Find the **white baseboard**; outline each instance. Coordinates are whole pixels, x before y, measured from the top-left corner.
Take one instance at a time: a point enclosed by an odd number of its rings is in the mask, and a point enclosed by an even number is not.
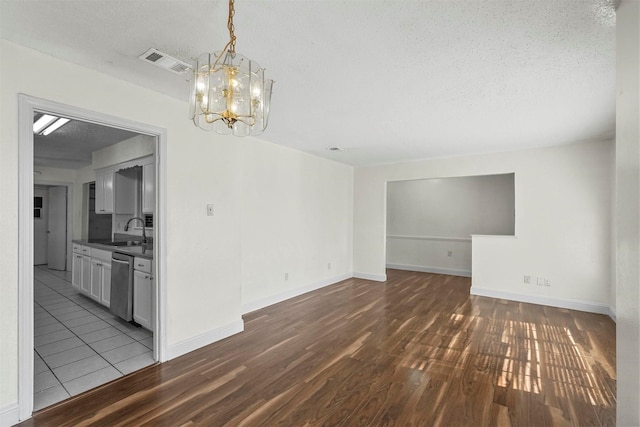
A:
[[[170,346],[167,349],[167,361],[218,341],[238,333],[243,332],[244,328],[244,323],[242,319],[237,320],[212,330]]]
[[[593,313],[609,315],[611,309],[608,305],[579,300],[556,298],[551,298],[543,296],[539,296],[522,294],[499,290],[480,288],[472,286],[470,291],[471,295],[482,296],[522,302],[568,309]]]
[[[355,272],[353,274],[354,279],[355,278],[369,280],[381,282],[386,282],[387,278],[386,274],[380,275],[367,273]]]
[[[607,313],[611,319],[615,322],[617,322],[616,315],[616,309],[610,306],[608,308],[608,313]]]
[[[386,264],[387,268],[409,271],[414,271],[432,273],[450,275],[467,277],[471,277],[472,273],[470,270],[454,269],[436,267],[426,266],[407,265],[399,264]]]
[[[19,407],[18,403],[14,403],[0,408],[0,427],[7,427],[12,426],[20,422]]]
[[[320,288],[334,284],[352,277],[352,274],[348,273],[324,280],[290,290],[282,293],[242,305],[242,313],[246,314],[251,312],[286,300]]]

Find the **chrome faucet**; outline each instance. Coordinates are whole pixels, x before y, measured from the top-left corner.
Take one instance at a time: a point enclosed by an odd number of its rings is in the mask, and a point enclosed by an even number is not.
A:
[[[124,231],[128,231],[129,227],[129,224],[134,220],[139,220],[142,224],[142,236],[143,238],[142,243],[146,245],[147,241],[145,230],[145,222],[142,218],[138,217],[134,217],[130,219],[129,219],[124,228]]]

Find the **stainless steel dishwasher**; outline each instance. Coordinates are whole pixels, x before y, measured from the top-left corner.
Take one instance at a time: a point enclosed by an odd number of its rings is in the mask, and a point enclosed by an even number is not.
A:
[[[116,315],[127,321],[133,321],[133,265],[134,257],[129,255],[113,251],[112,256],[111,285],[110,306],[110,312]]]

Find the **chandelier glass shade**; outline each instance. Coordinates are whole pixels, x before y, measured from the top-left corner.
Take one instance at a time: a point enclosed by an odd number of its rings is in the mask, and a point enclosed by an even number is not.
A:
[[[196,60],[191,100],[190,114],[194,124],[204,130],[237,136],[260,135],[267,129],[273,81],[264,78],[264,70],[255,62],[235,52],[235,36],[233,32],[233,0],[230,0],[228,25],[230,36],[230,40],[222,51],[202,54]]]

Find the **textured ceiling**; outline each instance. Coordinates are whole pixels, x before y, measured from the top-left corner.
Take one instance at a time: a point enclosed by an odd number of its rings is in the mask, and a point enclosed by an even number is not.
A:
[[[424,158],[508,150],[613,138],[615,127],[615,12],[611,0],[459,0],[435,1],[384,0],[236,0],[237,51],[266,67],[268,77],[275,79],[270,125],[262,139],[354,165],[376,164]],[[226,1],[98,0],[0,0],[0,33],[3,38],[187,101],[189,90],[188,76],[178,76],[137,59],[150,46],[186,62],[203,52],[221,49],[226,42]],[[335,145],[344,151],[328,151]]]
[[[34,135],[34,166],[41,166],[68,169],[78,169],[91,164],[92,160],[91,153],[133,137],[139,134],[115,128],[108,127],[76,120],[72,120],[66,124],[50,134],[45,136],[41,135]],[[34,114],[34,120],[38,118],[40,113]]]

